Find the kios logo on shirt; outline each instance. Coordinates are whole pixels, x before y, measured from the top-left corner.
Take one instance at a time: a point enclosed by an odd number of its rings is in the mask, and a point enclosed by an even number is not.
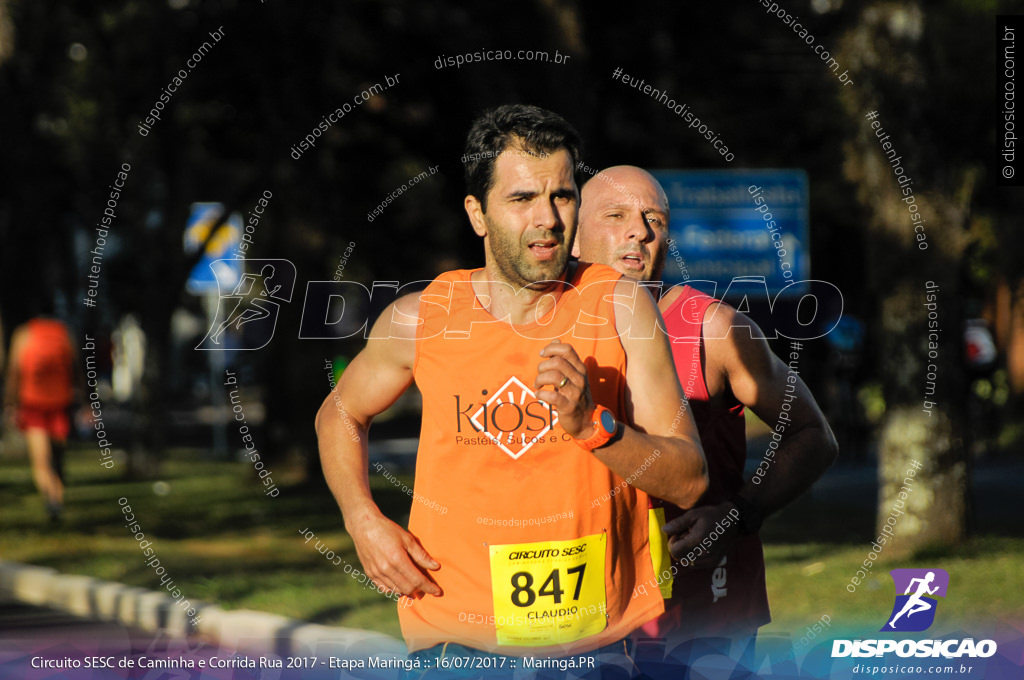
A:
[[[558,422],[558,415],[551,406],[537,399],[535,392],[514,375],[492,393],[482,389],[481,396],[486,398],[484,402],[470,401],[459,395],[454,395],[457,424],[456,444],[494,444],[513,459],[518,459],[527,451],[540,441],[556,441],[558,435],[549,433]]]

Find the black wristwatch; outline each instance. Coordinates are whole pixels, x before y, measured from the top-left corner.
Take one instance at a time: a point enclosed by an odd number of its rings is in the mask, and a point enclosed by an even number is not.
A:
[[[735,494],[728,500],[738,508],[740,515],[738,523],[740,528],[741,535],[750,535],[758,532],[761,527],[763,521],[763,517],[757,506],[750,501],[739,494]]]

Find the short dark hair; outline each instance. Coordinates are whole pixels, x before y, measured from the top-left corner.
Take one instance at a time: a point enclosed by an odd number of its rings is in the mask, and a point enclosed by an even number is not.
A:
[[[505,105],[486,111],[474,121],[467,136],[464,157],[467,193],[476,197],[486,213],[486,196],[495,183],[494,165],[499,155],[514,144],[519,144],[525,152],[542,156],[554,153],[563,148],[570,154],[575,179],[580,158],[582,142],[578,132],[562,117],[550,111],[533,105]]]

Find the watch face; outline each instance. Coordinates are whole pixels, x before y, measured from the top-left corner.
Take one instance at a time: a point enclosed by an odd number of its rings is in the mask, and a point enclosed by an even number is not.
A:
[[[603,410],[600,416],[599,423],[602,429],[609,434],[613,434],[616,430],[616,421],[613,414],[608,410]]]

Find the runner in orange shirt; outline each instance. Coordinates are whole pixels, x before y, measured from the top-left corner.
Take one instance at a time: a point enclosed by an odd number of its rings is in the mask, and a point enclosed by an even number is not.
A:
[[[30,457],[35,485],[44,498],[51,521],[59,519],[63,504],[63,462],[64,446],[70,430],[69,408],[73,403],[76,383],[74,346],[64,322],[52,318],[37,317],[16,328],[12,336],[10,358],[4,393],[5,413],[13,416],[17,427],[24,433]]]
[[[485,267],[445,273],[421,293],[401,297],[378,318],[365,349],[352,361],[316,416],[323,468],[366,573],[383,588],[402,595],[399,618],[412,657],[431,663],[451,654],[496,658],[588,654],[623,649],[623,638],[664,609],[659,592],[636,588],[654,576],[645,491],[689,508],[706,488],[703,454],[677,378],[653,298],[610,268],[596,265],[567,266],[577,220],[578,193],[574,173],[579,154],[579,136],[562,118],[536,107],[505,105],[475,120],[466,143],[468,195],[464,204],[473,229],[484,241]],[[415,381],[424,397],[413,506],[408,531],[384,516],[369,491],[366,434],[373,417],[387,408]]]

